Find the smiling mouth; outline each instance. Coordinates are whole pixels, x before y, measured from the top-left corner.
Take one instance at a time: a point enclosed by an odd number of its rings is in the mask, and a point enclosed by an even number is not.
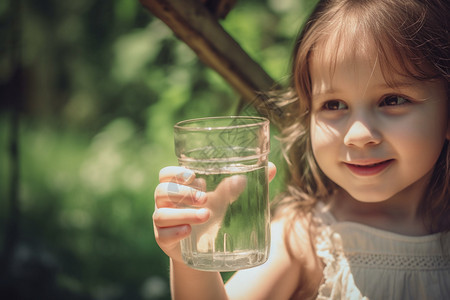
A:
[[[371,164],[359,164],[345,163],[345,164],[351,172],[357,175],[362,176],[372,176],[380,173],[384,170],[389,166],[390,166],[393,161],[392,159],[388,160],[387,160]]]

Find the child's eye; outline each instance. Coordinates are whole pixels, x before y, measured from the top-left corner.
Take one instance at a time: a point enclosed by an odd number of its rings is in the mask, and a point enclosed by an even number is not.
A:
[[[325,110],[338,110],[347,109],[347,108],[346,104],[341,101],[337,100],[331,100],[324,103],[323,108]]]
[[[380,106],[393,106],[402,105],[408,103],[410,103],[410,101],[404,97],[397,95],[391,95],[386,97],[381,101]]]

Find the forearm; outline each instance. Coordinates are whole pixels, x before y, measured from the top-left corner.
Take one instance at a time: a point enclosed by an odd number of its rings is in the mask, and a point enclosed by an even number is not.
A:
[[[219,272],[209,272],[194,270],[181,263],[176,263],[171,260],[170,266],[171,278],[171,287],[172,299],[180,300],[189,299],[194,299],[198,300],[205,299],[214,299],[216,300],[227,299],[223,281]]]

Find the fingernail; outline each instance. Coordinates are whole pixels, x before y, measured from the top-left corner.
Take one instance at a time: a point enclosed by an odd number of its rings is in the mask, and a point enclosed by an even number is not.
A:
[[[206,193],[205,193],[201,191],[197,191],[195,197],[195,199],[197,203],[202,204],[205,202],[206,198]]]
[[[190,226],[188,225],[183,225],[180,229],[180,233],[181,235],[188,234],[190,231]]]
[[[209,214],[209,210],[205,208],[201,208],[203,209],[199,209],[196,213],[196,216],[201,219],[207,218]]]
[[[189,181],[194,174],[193,172],[189,171],[185,171],[182,176],[184,181],[187,182]]]

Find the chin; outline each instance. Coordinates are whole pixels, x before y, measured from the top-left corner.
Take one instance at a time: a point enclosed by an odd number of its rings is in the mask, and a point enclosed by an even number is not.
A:
[[[386,201],[392,197],[392,195],[391,194],[377,193],[372,193],[365,191],[366,192],[356,193],[349,193],[347,192],[350,196],[351,197],[356,200],[363,203],[378,203]]]

